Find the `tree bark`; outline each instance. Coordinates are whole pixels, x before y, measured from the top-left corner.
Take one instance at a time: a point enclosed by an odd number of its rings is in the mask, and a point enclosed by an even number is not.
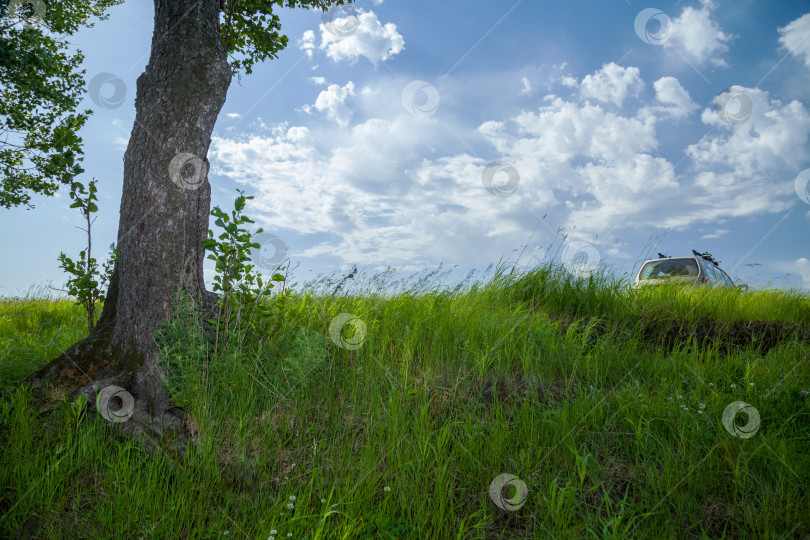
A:
[[[39,384],[84,385],[83,391],[94,400],[102,382],[125,387],[133,396],[141,414],[132,416],[140,430],[146,416],[156,419],[172,410],[172,404],[161,382],[166,376],[158,361],[155,334],[161,322],[171,316],[172,302],[182,290],[210,307],[212,294],[205,291],[203,272],[204,252],[200,244],[208,229],[211,190],[207,179],[208,163],[206,158],[215,122],[224,103],[232,75],[221,41],[219,20],[220,0],[154,0],[155,14],[150,60],[144,72],[137,80],[136,117],[125,156],[123,186],[117,244],[119,258],[99,322],[91,335],[39,370],[31,378]]]

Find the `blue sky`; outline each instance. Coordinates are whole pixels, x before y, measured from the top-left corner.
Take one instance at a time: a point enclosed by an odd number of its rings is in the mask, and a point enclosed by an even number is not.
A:
[[[282,239],[296,268],[294,282],[356,266],[370,275],[391,266],[404,272],[451,266],[457,276],[502,260],[529,267],[556,255],[577,272],[601,263],[627,275],[650,254],[687,255],[694,249],[711,252],[736,280],[759,286],[810,288],[810,197],[810,5],[800,2],[603,2],[363,0],[325,17],[314,11],[282,11],[281,20],[290,44],[276,60],[257,66],[253,74],[232,83],[209,150],[213,203],[230,209],[237,187],[256,197],[246,210],[264,229]],[[148,60],[153,15],[151,3],[130,1],[111,10],[110,18],[74,36],[72,42],[85,53],[86,79],[107,78],[126,91],[116,96],[112,82],[85,101],[95,112],[84,129],[86,180],[98,177],[101,203],[93,234],[98,256],[116,238],[125,148],[134,118],[135,82]],[[56,198],[35,198],[36,210],[0,210],[0,250],[13,262],[0,268],[0,295],[16,295],[39,283],[59,286],[66,280],[57,263],[60,250],[74,256],[83,246],[80,217],[64,191]]]

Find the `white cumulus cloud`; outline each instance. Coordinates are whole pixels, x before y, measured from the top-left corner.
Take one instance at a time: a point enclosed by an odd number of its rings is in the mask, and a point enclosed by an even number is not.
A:
[[[582,97],[591,98],[601,102],[611,102],[620,107],[628,95],[636,95],[644,87],[637,67],[622,67],[612,62],[602,66],[602,68],[593,74],[586,75],[582,80],[580,86]]]
[[[807,13],[785,26],[777,29],[780,35],[779,40],[780,44],[792,54],[798,58],[803,60],[806,66],[810,69],[810,13]]]
[[[520,91],[520,95],[531,95],[533,90],[532,86],[530,82],[526,76],[522,77],[521,82],[522,87]]]
[[[798,259],[793,263],[794,271],[802,275],[803,282],[806,288],[810,288],[810,260],[803,257]]]
[[[482,261],[498,259],[504,245],[517,245],[531,235],[540,216],[550,213],[554,221],[545,238],[550,238],[558,226],[572,239],[594,243],[601,253],[619,257],[630,251],[624,235],[709,224],[703,239],[719,238],[734,228],[722,225],[729,219],[781,212],[797,203],[793,183],[796,169],[810,161],[810,111],[797,101],[782,104],[758,88],[734,88],[750,96],[753,110],[745,122],[731,124],[712,108],[702,111],[701,120],[712,129],[702,129],[685,149],[686,159],[676,164],[659,150],[659,136],[673,129],[671,119],[695,114],[696,106],[678,79],[663,77],[654,82],[654,96],[636,92],[642,78],[636,68],[605,67],[583,78],[588,93],[602,86],[601,99],[584,97],[581,83],[568,99],[546,94],[534,107],[470,126],[453,125],[453,130],[437,129],[437,119],[417,117],[398,108],[379,107],[379,102],[397,103],[402,84],[381,84],[355,89],[353,83],[328,86],[308,108],[334,120],[339,126],[274,126],[269,134],[213,138],[210,154],[213,172],[250,187],[257,197],[249,203],[261,226],[309,238],[296,257],[334,256],[351,264],[424,265],[443,260],[469,261],[471,252]],[[482,180],[487,164],[495,160],[510,163],[519,174],[518,188],[511,196],[495,199]],[[459,147],[455,132],[466,138],[478,138],[483,152],[472,156]],[[374,111],[371,118],[355,124],[348,104],[358,113]],[[498,172],[494,184],[502,185],[506,172]]]
[[[692,159],[696,186],[706,194],[700,197],[701,214],[708,219],[751,215],[759,213],[785,211],[794,200],[793,183],[795,176],[795,164],[806,163],[810,157],[810,111],[796,100],[786,104],[770,98],[768,92],[757,88],[733,87],[729,92],[738,95],[736,99],[743,103],[750,99],[750,114],[744,121],[741,116],[738,124],[727,122],[715,108],[706,108],[701,115],[702,122],[716,128],[696,143],[688,146],[686,152]]]
[[[313,56],[315,45],[316,38],[315,34],[312,30],[308,30],[304,32],[301,38],[298,42],[299,48],[304,51],[307,56],[311,59]]]
[[[316,235],[306,249],[296,251],[295,257],[315,257],[325,254],[358,264],[385,262],[394,265],[428,263],[426,256],[464,216],[470,209],[463,206],[465,200],[477,199],[477,207],[497,221],[497,213],[488,198],[480,196],[480,190],[471,189],[469,178],[480,178],[481,158],[454,158],[426,163],[421,156],[425,147],[436,143],[440,133],[432,123],[405,113],[383,119],[372,119],[342,131],[345,136],[335,137],[333,131],[326,134],[300,126],[289,127],[283,124],[271,128],[269,133],[233,138],[213,137],[211,148],[212,172],[249,186],[256,196],[249,204],[260,225],[283,236],[285,230],[300,235]],[[468,175],[459,182],[442,179],[445,169]],[[457,258],[471,245],[458,246],[450,242]],[[428,163],[436,175],[425,172]]]
[[[668,27],[669,38],[664,42],[664,47],[675,47],[684,53],[688,59],[698,64],[708,61],[716,65],[725,66],[727,62],[719,56],[729,50],[726,44],[732,36],[723,32],[712,18],[712,13],[716,6],[712,0],[701,0],[701,7],[696,9],[690,6],[686,7],[677,18],[672,19]]]
[[[358,9],[357,27],[350,35],[340,37],[331,32],[321,23],[320,28],[322,41],[319,48],[325,51],[328,57],[334,61],[347,60],[353,64],[362,56],[368,59],[375,66],[379,61],[386,60],[401,52],[404,46],[404,37],[397,32],[396,24],[390,23],[381,24],[374,12],[364,12]]]
[[[342,87],[336,84],[329,85],[327,89],[320,92],[314,104],[303,108],[306,112],[312,112],[313,109],[321,112],[325,112],[326,116],[342,127],[346,127],[349,123],[352,114],[351,110],[346,103],[347,98],[355,95],[354,90],[354,83],[350,80],[346,85]]]
[[[676,118],[685,116],[691,113],[697,109],[698,105],[692,101],[690,94],[680,83],[676,78],[667,76],[655,81],[654,86],[656,94],[656,100],[664,104],[669,106],[654,108]]]

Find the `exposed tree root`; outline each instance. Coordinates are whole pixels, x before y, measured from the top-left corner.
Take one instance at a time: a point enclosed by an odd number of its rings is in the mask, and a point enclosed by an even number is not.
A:
[[[32,386],[34,400],[44,412],[54,407],[51,390],[58,388],[64,392],[65,399],[73,403],[81,396],[85,396],[90,410],[98,412],[96,400],[98,393],[104,388],[112,385],[122,388],[132,395],[134,402],[131,416],[123,422],[108,421],[123,433],[143,441],[150,452],[160,448],[171,447],[178,453],[184,456],[189,439],[193,441],[185,427],[185,412],[174,405],[160,382],[166,377],[162,369],[153,372],[158,363],[155,358],[151,369],[147,369],[143,356],[135,353],[121,351],[110,344],[114,327],[117,281],[114,276],[101,318],[91,334],[68,349],[23,380]],[[202,299],[206,318],[216,318],[218,294],[203,290]],[[144,393],[144,380],[150,384],[150,390]],[[213,332],[208,323],[204,323],[208,334]]]

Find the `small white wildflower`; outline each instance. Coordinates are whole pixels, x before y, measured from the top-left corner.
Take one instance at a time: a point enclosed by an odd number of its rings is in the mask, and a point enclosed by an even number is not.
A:
[[[698,410],[698,414],[703,414],[703,411],[702,410]]]
[[[388,486],[385,486],[384,489],[385,492],[390,492],[391,490],[392,489]]]
[[[292,537],[292,533],[288,533],[287,535],[288,537]]]
[[[270,534],[274,535],[277,534],[277,530],[273,529]]]
[[[275,540],[275,537],[271,535],[268,538],[268,540]]]
[[[296,499],[297,498],[293,495],[292,494],[289,498],[290,501],[295,501]]]
[[[321,503],[324,504],[326,503],[326,499],[321,499]]]
[[[682,395],[679,394],[677,397],[679,398],[677,399],[682,399]]]
[[[733,383],[729,386],[733,389],[736,388],[736,384]]]
[[[713,387],[714,385],[714,384],[710,382],[709,385],[709,387]]]
[[[754,384],[756,383],[752,382],[748,384],[750,385],[749,386],[753,388],[756,385]]]
[[[293,510],[294,509],[294,505],[293,503],[289,503],[288,502],[287,507],[289,510]]]
[[[701,403],[699,407],[700,409],[704,409],[705,408],[705,404],[703,403]]]

